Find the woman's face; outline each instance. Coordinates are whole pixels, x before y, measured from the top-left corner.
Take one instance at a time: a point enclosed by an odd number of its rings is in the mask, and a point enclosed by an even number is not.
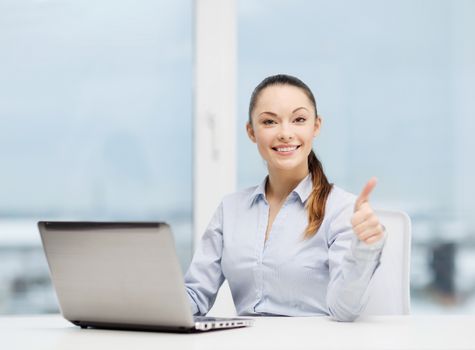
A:
[[[251,116],[253,125],[247,124],[247,131],[250,138],[256,144],[261,155],[267,163],[269,169],[290,170],[302,167],[307,167],[307,158],[312,148],[313,139],[317,136],[320,130],[321,119],[316,117],[314,107],[304,91],[297,87],[289,85],[275,85],[264,88],[259,95]]]

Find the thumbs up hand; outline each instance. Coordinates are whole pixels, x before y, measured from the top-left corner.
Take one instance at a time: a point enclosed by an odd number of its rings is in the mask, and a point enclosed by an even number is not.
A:
[[[368,244],[374,243],[380,240],[384,235],[384,228],[380,223],[378,218],[375,214],[369,203],[369,197],[376,185],[377,179],[374,177],[368,181],[355,203],[354,211],[351,222],[353,230],[360,240]]]

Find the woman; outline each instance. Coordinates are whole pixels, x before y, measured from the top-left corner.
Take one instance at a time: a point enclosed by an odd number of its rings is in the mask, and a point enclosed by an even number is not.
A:
[[[371,179],[358,198],[329,183],[312,148],[312,142],[319,134],[322,122],[317,112],[315,99],[310,89],[299,79],[286,75],[276,75],[264,79],[253,92],[249,108],[249,120],[246,126],[249,138],[255,143],[268,168],[268,175],[260,185],[224,197],[207,228],[184,279],[194,315],[205,315],[213,305],[219,288],[226,277],[229,284],[238,315],[277,315],[300,316],[329,315],[340,321],[353,321],[363,310],[367,300],[366,293],[371,278],[378,266],[385,238],[384,229],[367,200],[376,183],[376,179]]]

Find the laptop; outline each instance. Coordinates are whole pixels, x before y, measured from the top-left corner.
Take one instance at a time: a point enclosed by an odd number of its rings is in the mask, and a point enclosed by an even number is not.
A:
[[[82,328],[95,328],[187,332],[196,332],[253,325],[253,320],[248,318],[227,318],[193,317],[190,302],[187,295],[179,262],[176,254],[173,236],[169,224],[153,222],[66,222],[40,221],[38,225],[53,284],[57,295],[61,312],[65,319]]]

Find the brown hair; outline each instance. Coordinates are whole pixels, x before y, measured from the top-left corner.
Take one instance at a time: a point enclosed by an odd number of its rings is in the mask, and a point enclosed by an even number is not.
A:
[[[321,226],[325,213],[326,200],[334,185],[329,183],[327,178],[323,170],[323,166],[312,149],[308,157],[308,167],[312,177],[313,187],[312,191],[307,201],[306,207],[308,211],[308,225],[304,233],[304,238],[307,239],[313,237]],[[299,88],[304,92],[311,102],[315,110],[315,117],[318,118],[316,103],[314,96],[309,87],[304,82],[297,78],[289,75],[279,74],[278,75],[270,76],[264,79],[254,90],[251,96],[249,107],[249,122],[252,126],[252,120],[251,116],[261,92],[267,87],[275,85],[290,85]]]

